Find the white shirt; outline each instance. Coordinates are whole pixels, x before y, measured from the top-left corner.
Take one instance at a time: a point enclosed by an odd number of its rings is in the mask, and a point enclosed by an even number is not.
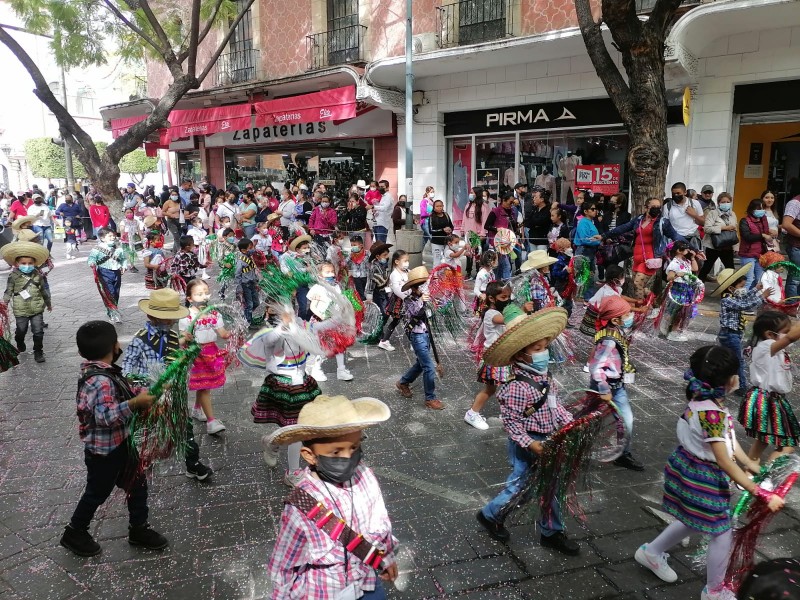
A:
[[[223,327],[223,322],[219,313],[215,311],[211,311],[203,316],[195,326],[193,334],[194,340],[199,344],[204,344],[216,341],[217,337],[216,330]],[[189,316],[179,320],[179,330],[184,331],[188,330],[192,321],[200,311],[192,315],[191,311]],[[197,310],[191,307],[190,311]]]
[[[230,223],[232,228],[238,221],[238,205],[231,206],[230,203],[225,202],[221,204],[217,207],[217,216],[220,220],[224,217],[229,217],[231,222]]]
[[[770,349],[776,340],[766,339],[758,342],[752,350],[750,369],[750,380],[753,386],[761,388],[769,392],[775,392],[781,394],[788,394],[792,389],[792,383],[791,362],[785,350],[781,350],[773,356]]]
[[[393,269],[389,278],[389,282],[392,293],[397,297],[403,299],[407,297],[411,292],[411,290],[402,291],[402,287],[408,280],[408,273],[397,269]]]
[[[382,197],[379,203],[374,206],[376,223],[379,226],[385,227],[387,230],[391,230],[393,225],[391,217],[394,206],[394,202],[393,198],[389,192],[386,192]]]
[[[200,246],[205,240],[207,235],[205,230],[196,228],[192,226],[188,229],[187,234],[193,238],[195,246]]]
[[[270,253],[272,244],[272,236],[267,233],[262,234],[260,233],[256,233],[251,240],[255,244],[255,249],[264,253]]]
[[[474,295],[478,296],[481,294],[485,293],[487,287],[490,282],[494,280],[493,273],[482,268],[477,273],[473,290]]]
[[[674,271],[680,276],[692,273],[691,267],[691,263],[684,259],[678,257],[674,257],[670,262],[667,267],[666,272]]]
[[[783,286],[781,285],[780,276],[773,270],[765,270],[761,278],[760,282],[764,288],[770,288],[771,290],[770,294],[766,299],[774,303],[779,303],[785,300]]]
[[[710,443],[721,441],[726,443],[730,456],[733,456],[735,444],[735,435],[732,418],[726,408],[719,406],[711,400],[689,402],[682,417],[678,419],[677,430],[678,441],[687,451],[701,459],[716,463],[716,459]],[[704,419],[700,420],[700,413],[704,413]],[[718,413],[709,418],[708,413]]]
[[[27,216],[36,216],[37,218],[32,225],[43,227],[52,226],[51,217],[51,209],[45,204],[40,205],[32,204],[27,210]]]
[[[286,227],[291,226],[295,219],[295,213],[296,203],[290,199],[280,203],[277,211],[281,214],[280,222],[281,226]]]
[[[461,257],[454,257],[455,254],[461,250],[461,248],[457,248],[456,250],[451,249],[449,245],[444,248],[444,259],[442,262],[454,268],[460,267]]]
[[[698,226],[694,219],[686,213],[690,203],[699,216],[703,214],[702,205],[696,200],[687,199],[681,206],[671,201],[670,206],[667,212],[667,217],[677,233],[685,237],[689,237],[697,235],[698,231]]]
[[[484,348],[489,348],[499,337],[506,329],[505,323],[497,324],[493,322],[494,316],[502,314],[494,309],[488,309],[484,315],[483,324]]]

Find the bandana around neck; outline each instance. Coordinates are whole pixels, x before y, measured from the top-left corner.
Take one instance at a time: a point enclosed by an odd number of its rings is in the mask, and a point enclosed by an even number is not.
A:
[[[692,369],[687,369],[684,374],[684,380],[687,381],[687,389],[694,400],[710,400],[719,404],[721,399],[725,397],[725,387],[721,386],[713,388],[707,383],[702,381],[695,377]]]

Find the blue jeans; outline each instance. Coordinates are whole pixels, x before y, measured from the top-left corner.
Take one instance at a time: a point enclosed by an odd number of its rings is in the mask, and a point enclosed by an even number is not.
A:
[[[308,320],[308,310],[309,304],[307,298],[309,290],[309,286],[299,286],[296,291],[296,296],[298,307],[298,316],[303,320]]]
[[[505,487],[496,497],[483,507],[482,512],[485,517],[491,521],[502,524],[511,511],[531,500],[531,487],[533,483],[537,460],[537,455],[527,448],[523,448],[509,438],[507,442],[508,460],[512,470],[506,481]],[[541,521],[537,523],[543,536],[548,537],[564,529],[560,508],[555,497],[552,502],[553,521],[548,523]],[[543,441],[548,436],[529,434],[535,441]]]
[[[630,450],[633,430],[633,421],[634,421],[632,409],[624,384],[611,391],[613,401],[619,410],[619,414],[626,428],[631,435],[623,451],[624,456],[630,454]],[[598,391],[597,382],[591,380],[590,389]]]
[[[243,225],[242,227],[244,234],[248,239],[252,239],[255,233],[256,229],[256,224],[251,224],[253,225]]]
[[[745,288],[751,290],[759,283],[764,271],[757,258],[747,257],[740,257],[740,259],[742,266],[753,263],[753,267],[747,272]]]
[[[387,228],[379,225],[373,226],[373,233],[375,242],[381,242],[385,243],[387,239],[388,233]]]
[[[587,302],[594,294],[595,273],[596,263],[596,256],[597,248],[592,246],[578,246],[576,249],[576,254],[587,258],[589,262],[590,273],[590,277],[585,287],[583,298]]]
[[[495,270],[495,276],[498,281],[507,281],[512,275],[510,259],[508,255],[498,254],[498,266]]]
[[[739,361],[739,389],[745,391],[747,387],[746,371],[746,367],[742,351],[742,332],[735,331],[726,327],[722,327],[719,332],[718,337],[718,343],[722,346],[729,348],[735,353]]]
[[[36,233],[40,234],[40,242],[47,247],[48,251],[50,251],[52,247],[53,243],[53,230],[52,226],[41,226],[33,225],[32,230]]]
[[[379,578],[376,582],[375,590],[371,591],[367,591],[362,595],[360,600],[386,600],[386,593]]]
[[[428,333],[410,333],[409,339],[416,357],[416,361],[401,378],[399,383],[404,384],[412,384],[422,373],[423,379],[423,384],[426,402],[427,401],[436,399],[435,380],[435,371],[436,365],[433,356]]]
[[[423,249],[426,243],[431,241],[432,237],[430,231],[429,224],[429,220],[430,219],[426,218],[421,220],[421,229],[423,233]]]
[[[787,282],[785,288],[785,294],[787,298],[792,298],[798,296],[798,287],[800,283],[800,276],[794,274],[790,271],[787,278]],[[794,247],[790,246],[788,254],[789,260],[799,267],[800,267],[800,247]]]
[[[113,299],[116,305],[119,301],[121,285],[122,275],[121,271],[107,269],[100,267],[96,270],[100,279],[108,293]]]
[[[256,282],[252,281],[241,283],[242,294],[243,298],[244,312],[245,319],[250,323],[252,322],[252,314],[254,309],[259,306],[258,289]]]

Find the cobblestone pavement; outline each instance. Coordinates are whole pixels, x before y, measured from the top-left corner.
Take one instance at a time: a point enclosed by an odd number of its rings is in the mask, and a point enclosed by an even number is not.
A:
[[[395,334],[396,353],[358,348],[349,365],[357,379],[349,384],[334,380],[321,384],[323,392],[377,396],[387,402],[395,415],[386,425],[369,431],[365,457],[378,473],[397,537],[402,541],[402,591],[389,590],[390,598],[551,599],[615,598],[660,600],[698,598],[705,575],[691,560],[697,540],[672,556],[680,581],[666,585],[632,561],[633,551],[663,526],[650,509],[659,507],[663,463],[674,447],[676,419],[684,404],[680,376],[694,347],[711,341],[717,325],[714,316],[701,316],[692,325],[692,342],[677,345],[654,339],[634,345],[633,357],[640,371],[632,395],[636,420],[633,451],[648,467],[638,474],[607,465],[597,466],[591,476],[594,494],[584,499],[588,514],[584,527],[570,520],[568,532],[582,543],[580,557],[562,557],[539,547],[529,511],[521,510],[514,517],[510,544],[492,542],[475,521],[476,510],[497,491],[507,475],[504,438],[495,401],[486,408],[491,428],[481,433],[461,420],[478,388],[466,349],[452,344],[441,349],[447,374],[439,389],[447,410],[437,412],[423,409],[420,382],[412,400],[401,399],[392,385],[411,360],[408,345]],[[267,597],[270,585],[265,567],[272,546],[286,488],[281,483],[282,471],[267,469],[261,461],[259,439],[268,428],[250,423],[249,407],[261,382],[258,373],[240,370],[232,374],[223,392],[215,394],[215,407],[229,429],[217,438],[198,431],[202,455],[214,468],[214,479],[202,484],[185,478],[178,466],[160,466],[153,477],[150,495],[151,523],[170,538],[171,546],[161,554],[132,549],[126,542],[126,507],[119,491],[98,513],[92,532],[104,547],[100,556],[81,560],[57,545],[59,537],[84,486],[85,474],[76,425],[74,396],[79,362],[73,336],[79,323],[105,314],[85,263],[59,261],[51,279],[55,305],[45,337],[47,364],[37,366],[30,353],[22,356],[22,365],[0,376],[0,599],[253,599]],[[764,539],[765,556],[800,555],[799,514],[790,508],[777,516]],[[142,274],[126,274],[123,285],[121,337],[124,344],[144,321],[135,304],[145,293]],[[584,386],[587,378],[577,366],[558,376],[567,390]],[[578,332],[581,360],[586,358],[588,343]]]

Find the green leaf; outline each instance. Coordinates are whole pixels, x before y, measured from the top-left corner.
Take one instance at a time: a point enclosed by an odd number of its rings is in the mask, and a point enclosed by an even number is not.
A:
[[[130,175],[142,175],[148,173],[155,173],[158,169],[158,159],[155,157],[148,157],[143,149],[138,149],[126,155],[120,160],[119,167],[121,173],[126,173]]]

